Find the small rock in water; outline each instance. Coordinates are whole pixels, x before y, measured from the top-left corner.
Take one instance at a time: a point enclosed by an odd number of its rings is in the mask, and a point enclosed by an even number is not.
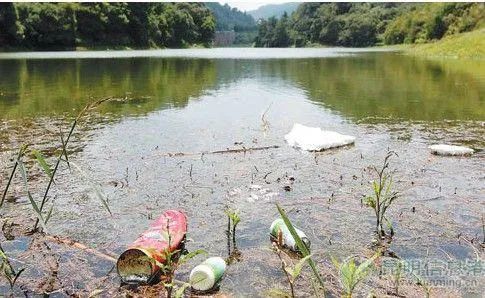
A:
[[[285,139],[290,146],[302,149],[308,151],[319,151],[332,148],[337,147],[343,146],[351,144],[355,142],[355,137],[341,134],[336,132],[330,131],[325,131],[318,127],[309,127],[296,123],[295,123],[292,129],[289,133],[285,135]]]
[[[432,154],[441,155],[455,156],[464,155],[469,155],[473,154],[474,150],[470,148],[463,146],[459,146],[443,144],[437,144],[439,145],[435,145],[429,146],[429,150],[430,148]]]

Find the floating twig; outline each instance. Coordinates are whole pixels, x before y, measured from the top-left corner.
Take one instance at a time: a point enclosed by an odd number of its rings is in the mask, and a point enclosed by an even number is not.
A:
[[[64,238],[59,236],[46,235],[45,238],[46,240],[60,244],[61,244],[87,252],[114,263],[116,263],[117,259],[115,257],[97,250],[89,247],[84,244],[68,238]]]
[[[175,157],[182,156],[196,156],[200,155],[201,156],[209,154],[218,154],[235,153],[239,153],[243,152],[244,153],[253,151],[257,151],[280,148],[280,146],[276,145],[271,145],[273,146],[251,147],[247,148],[245,147],[241,148],[221,150],[211,151],[200,152],[194,153],[189,152],[163,153],[159,155],[162,156]]]

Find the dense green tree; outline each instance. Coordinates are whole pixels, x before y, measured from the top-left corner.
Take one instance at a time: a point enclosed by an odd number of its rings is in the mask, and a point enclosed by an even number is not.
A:
[[[387,44],[424,42],[441,38],[447,35],[472,30],[485,25],[484,3],[343,3],[302,3],[288,20],[271,20],[277,25],[273,26],[269,20],[260,22],[259,26],[258,35],[255,40],[255,46],[269,47],[303,46],[314,43],[334,46],[363,47],[386,43]],[[287,31],[290,40],[282,38]]]
[[[72,26],[76,24],[75,15],[72,10],[72,6],[67,3],[56,4],[52,3],[33,4],[27,3],[15,3],[14,5],[18,8],[19,16],[19,20],[24,27],[24,37],[20,43],[29,47],[50,48],[69,48],[75,46],[75,28]]]
[[[188,46],[192,44],[210,45],[215,29],[215,19],[210,10],[201,3],[121,3],[6,3],[0,5],[0,47],[9,46],[16,46],[37,49],[60,49],[73,48],[77,46],[126,46],[143,48],[150,47],[175,47]]]
[[[19,17],[18,12],[16,6],[12,3],[0,3],[0,43],[2,40],[7,44],[16,45],[23,37],[24,31],[23,27],[19,21]]]
[[[130,32],[130,22],[129,17],[131,13],[127,3],[82,3],[76,11],[77,27],[77,44],[100,45],[117,45],[122,46],[131,45],[133,42]]]
[[[277,23],[274,30],[275,30],[275,34],[274,41],[275,44],[284,47],[290,46],[291,42],[288,30],[289,30],[289,21],[287,13],[285,12],[281,18]]]

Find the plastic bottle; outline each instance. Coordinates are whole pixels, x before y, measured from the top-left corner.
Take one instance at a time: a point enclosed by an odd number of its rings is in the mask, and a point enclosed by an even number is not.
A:
[[[226,264],[223,258],[217,257],[212,257],[207,259],[202,263],[194,268],[191,272],[189,278],[191,286],[194,290],[201,291],[207,291],[212,289],[219,283],[223,276],[226,268]]]
[[[271,225],[270,230],[270,234],[273,241],[278,242],[279,234],[281,233],[282,246],[287,248],[293,251],[298,252],[300,251],[297,245],[295,240],[291,234],[283,219],[279,218],[274,221]],[[310,248],[310,242],[308,238],[304,232],[295,227],[297,233],[301,239],[308,249]]]

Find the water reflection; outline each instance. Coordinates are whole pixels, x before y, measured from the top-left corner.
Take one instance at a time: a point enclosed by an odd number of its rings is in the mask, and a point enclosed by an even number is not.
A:
[[[0,117],[5,118],[58,114],[77,110],[93,99],[110,96],[129,100],[116,102],[103,106],[101,112],[119,114],[142,114],[161,109],[185,106],[190,98],[197,98],[211,90],[215,90],[226,84],[248,78],[256,79],[264,87],[283,81],[304,91],[308,99],[333,111],[351,120],[360,120],[370,118],[394,118],[406,120],[483,120],[485,113],[484,101],[485,87],[485,61],[459,61],[451,60],[437,61],[423,60],[394,53],[365,53],[353,56],[324,58],[251,60],[223,59],[159,58],[155,57],[115,59],[14,60],[0,60]],[[245,96],[258,97],[258,88],[247,88]],[[302,97],[299,91],[294,97]]]
[[[310,99],[340,113],[345,116],[358,120],[370,117],[397,118],[407,120],[442,120],[446,119],[461,120],[483,120],[485,113],[484,97],[485,91],[485,84],[484,75],[485,63],[477,61],[462,62],[454,61],[434,61],[424,60],[393,54],[370,54],[362,56],[339,59],[316,59],[309,61],[294,62],[284,61],[282,71],[306,90]],[[275,66],[267,65],[272,73]]]
[[[159,109],[185,106],[190,98],[202,95],[204,91],[214,85],[216,77],[214,63],[209,60],[198,60],[137,58],[135,59],[61,60],[8,60],[0,62],[0,117],[7,118],[18,118],[28,116],[53,115],[78,110],[94,99],[106,97],[113,97],[129,100],[114,102],[100,107],[100,111],[118,114],[139,114]]]

